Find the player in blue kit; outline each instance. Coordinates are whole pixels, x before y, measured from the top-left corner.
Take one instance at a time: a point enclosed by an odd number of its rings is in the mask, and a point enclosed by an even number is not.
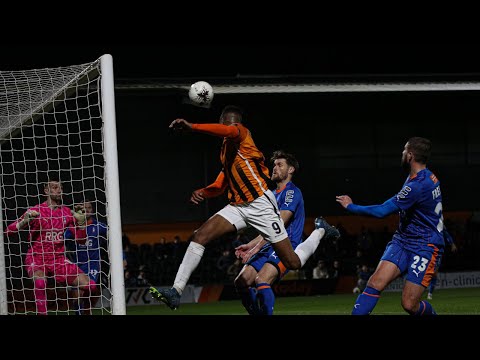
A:
[[[352,311],[352,315],[369,315],[376,305],[381,293],[392,281],[401,276],[405,277],[405,282],[402,294],[402,306],[406,312],[412,315],[432,315],[436,314],[430,303],[420,299],[424,290],[430,283],[438,263],[444,250],[442,205],[442,198],[439,180],[426,166],[431,152],[431,140],[419,137],[412,137],[407,142],[402,153],[402,167],[408,171],[409,175],[399,193],[380,205],[364,206],[353,204],[352,200],[348,195],[337,196],[336,199],[344,208],[353,213],[381,218],[399,211],[400,217],[399,227],[388,244],[375,272],[371,276],[363,293],[358,296]]]
[[[86,274],[97,284],[99,284],[99,278],[101,271],[101,248],[106,249],[107,245],[106,237],[107,235],[107,226],[96,219],[93,215],[93,206],[91,201],[85,201],[83,204],[87,221],[86,234],[87,232],[87,238],[85,242],[74,241],[75,247],[72,251],[73,256],[73,260],[82,271]],[[94,296],[90,299],[87,298],[83,299],[81,298],[79,302],[75,301],[77,314],[90,314],[93,307],[98,300],[98,296]],[[74,239],[74,235],[68,229],[65,233],[65,239]],[[71,295],[74,299],[78,298],[78,290],[74,289]]]
[[[242,245],[236,248],[236,256],[241,258],[245,265],[235,280],[235,286],[248,313],[252,315],[273,315],[275,296],[271,287],[274,282],[281,279],[288,271],[278,257],[270,244],[260,235],[247,244]],[[271,178],[276,184],[275,196],[281,216],[294,249],[301,243],[305,220],[304,202],[302,192],[292,183],[292,177],[299,168],[299,163],[293,155],[280,151],[275,151],[271,159],[274,165]],[[329,231],[326,231],[326,238],[340,235],[337,229],[328,226]]]

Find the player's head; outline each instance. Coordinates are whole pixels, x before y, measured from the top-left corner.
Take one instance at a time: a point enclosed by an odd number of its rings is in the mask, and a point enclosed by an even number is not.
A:
[[[431,150],[431,141],[425,138],[419,137],[411,137],[407,142],[404,147],[402,154],[402,164],[401,162],[403,168],[410,169],[412,162],[416,162],[425,165],[430,158]]]
[[[219,120],[220,124],[229,125],[233,123],[241,123],[243,118],[243,113],[242,109],[236,106],[232,105],[227,105],[222,111],[221,115]]]
[[[93,202],[88,199],[86,199],[83,204],[84,210],[85,210],[85,214],[87,219],[90,219],[94,212],[94,209]]]
[[[62,201],[63,187],[59,179],[58,175],[51,175],[53,174],[49,175],[48,180],[44,185],[44,193],[51,202],[57,203],[61,203]]]
[[[273,154],[271,158],[273,165],[273,169],[272,173],[271,180],[278,183],[279,182],[286,180],[290,181],[294,173],[299,170],[299,164],[296,158],[291,154],[285,152],[281,150],[276,150]]]

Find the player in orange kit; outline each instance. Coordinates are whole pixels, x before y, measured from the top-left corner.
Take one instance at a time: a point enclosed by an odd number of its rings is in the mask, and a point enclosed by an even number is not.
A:
[[[269,173],[268,169],[264,164],[264,156],[254,143],[251,133],[242,123],[243,113],[241,109],[230,104],[223,109],[218,124],[192,124],[183,119],[176,119],[169,126],[175,130],[192,131],[223,137],[220,159],[223,167],[215,182],[204,188],[196,190],[192,193],[190,201],[196,205],[208,198],[218,196],[228,189],[230,203],[206,221],[194,234],[178,271],[172,288],[159,290],[151,286],[150,291],[153,297],[165,303],[173,310],[179,306],[181,295],[192,273],[198,265],[203,255],[207,243],[225,234],[243,229],[248,225],[253,227],[269,242],[286,268],[292,270],[301,268],[315,251],[323,237],[338,236],[338,230],[332,227],[322,218],[315,222],[315,229],[309,237],[294,250],[282,221],[275,196],[268,187]]]

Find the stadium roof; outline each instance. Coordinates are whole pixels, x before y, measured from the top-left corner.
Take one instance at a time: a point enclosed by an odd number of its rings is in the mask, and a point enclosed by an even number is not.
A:
[[[140,79],[117,79],[115,85],[116,90],[155,90],[171,92],[179,92],[188,91],[191,84],[199,80],[208,81],[214,88],[216,94],[280,93],[306,93],[329,92],[351,92],[426,91],[473,91],[480,90],[480,74],[428,74],[394,75],[387,74],[383,75],[333,76],[266,75],[262,76],[240,75],[229,78],[178,78]]]

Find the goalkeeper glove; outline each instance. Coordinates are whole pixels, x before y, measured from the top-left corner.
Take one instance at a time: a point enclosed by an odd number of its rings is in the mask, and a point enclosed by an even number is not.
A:
[[[72,214],[76,220],[78,225],[80,226],[84,226],[86,222],[86,216],[84,208],[81,206],[75,206],[75,208],[72,212]]]
[[[28,224],[35,218],[37,218],[40,214],[40,213],[34,210],[30,211],[27,211],[24,215],[22,220],[17,223],[17,229],[20,229],[24,227]]]

